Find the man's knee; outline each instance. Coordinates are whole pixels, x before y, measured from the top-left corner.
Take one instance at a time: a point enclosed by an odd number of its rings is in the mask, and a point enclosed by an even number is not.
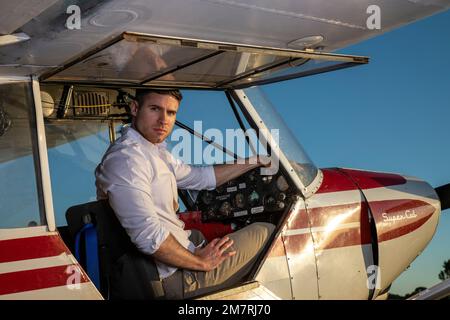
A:
[[[244,246],[248,246],[259,249],[264,245],[272,234],[275,228],[275,225],[269,223],[261,222],[256,222],[241,229],[233,234],[230,234],[230,237],[238,244]]]
[[[260,222],[256,222],[251,225],[255,230],[255,232],[259,234],[259,235],[262,239],[262,244],[266,242],[269,237],[271,236],[275,229],[275,225],[274,225],[270,223]]]

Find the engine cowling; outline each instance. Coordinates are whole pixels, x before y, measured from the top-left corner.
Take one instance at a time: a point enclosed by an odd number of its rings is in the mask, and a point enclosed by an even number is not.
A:
[[[441,210],[440,201],[433,187],[426,182],[416,178],[394,174],[345,169],[338,170],[350,177],[363,193],[370,210],[369,214],[373,218],[376,229],[376,241],[375,264],[379,266],[376,290],[374,296],[388,287],[411,263],[424,249],[431,240],[437,227]]]

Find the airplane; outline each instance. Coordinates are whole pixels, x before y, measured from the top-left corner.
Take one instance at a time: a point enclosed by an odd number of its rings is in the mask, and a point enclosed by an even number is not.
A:
[[[177,213],[188,227],[200,229],[209,240],[258,221],[274,222],[276,230],[270,242],[243,282],[235,286],[196,298],[203,299],[284,299],[288,300],[367,299],[386,299],[393,282],[427,246],[437,229],[441,211],[450,208],[450,184],[435,188],[419,178],[398,174],[343,168],[317,168],[259,88],[266,85],[368,64],[369,57],[335,53],[340,49],[450,8],[450,0],[333,1],[319,0],[288,1],[224,0],[134,0],[84,1],[48,0],[34,1],[32,9],[27,0],[0,3],[0,169],[2,181],[0,223],[0,299],[110,299],[104,260],[98,261],[104,248],[101,215],[108,214],[107,205],[96,200],[92,189],[93,169],[110,143],[117,138],[119,125],[129,122],[129,104],[137,88],[180,88],[187,97],[188,111],[181,111],[177,126],[196,138],[202,146],[213,146],[228,159],[241,157],[238,149],[222,145],[195,126],[195,120],[203,120],[206,114],[213,114],[230,128],[255,131],[259,135],[256,141],[246,138],[247,147],[255,152],[262,150],[279,162],[279,170],[268,176],[255,169],[212,191],[178,190],[187,213]],[[199,102],[204,95],[213,96],[214,105],[202,106]],[[279,130],[279,140],[274,136],[273,129]]]

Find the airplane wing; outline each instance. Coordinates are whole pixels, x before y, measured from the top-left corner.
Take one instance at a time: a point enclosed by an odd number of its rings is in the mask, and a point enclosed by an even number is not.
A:
[[[145,0],[112,0],[106,1],[88,0],[69,1],[59,0],[46,0],[34,1],[36,8],[31,10],[27,0],[18,0],[11,2],[1,2],[0,7],[0,34],[25,33],[30,39],[19,43],[0,46],[0,76],[23,76],[34,74],[40,75],[79,55],[99,43],[126,31],[155,34],[166,36],[248,44],[254,46],[300,49],[318,41],[321,49],[330,52],[378,35],[446,9],[450,8],[450,0],[336,0],[331,2],[327,0],[277,1],[263,0],[154,0],[150,2]],[[69,29],[76,13],[67,9],[72,3],[80,7],[80,29]],[[380,8],[380,29],[372,29],[370,22],[374,4]]]
[[[430,288],[420,292],[413,296],[407,299],[410,300],[439,300],[444,299],[450,297],[450,279],[446,279],[446,280],[441,282]]]

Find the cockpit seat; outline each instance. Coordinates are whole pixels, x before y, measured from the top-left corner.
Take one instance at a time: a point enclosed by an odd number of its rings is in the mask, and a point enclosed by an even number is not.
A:
[[[70,207],[66,213],[66,219],[68,223],[68,229],[79,257],[79,261],[102,294],[105,299],[164,299],[165,294],[158,273],[156,266],[152,257],[139,252],[116,217],[107,200],[100,200]]]

